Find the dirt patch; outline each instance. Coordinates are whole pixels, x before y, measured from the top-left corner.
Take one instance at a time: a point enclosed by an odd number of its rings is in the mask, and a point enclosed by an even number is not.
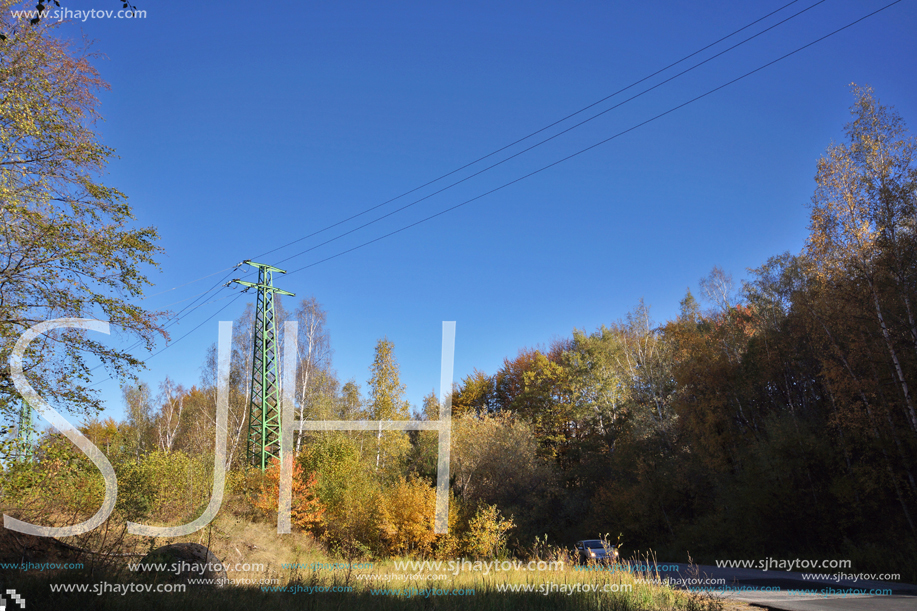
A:
[[[0,526],[0,562],[5,563],[51,563],[60,564],[78,562],[84,554],[61,542],[51,537],[37,537],[16,532]]]

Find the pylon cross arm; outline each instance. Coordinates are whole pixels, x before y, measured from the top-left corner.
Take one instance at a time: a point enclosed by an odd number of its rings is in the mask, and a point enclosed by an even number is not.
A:
[[[275,293],[288,296],[295,296],[295,294],[266,284],[261,284],[244,281],[237,279],[231,281],[250,288],[255,288],[259,290],[269,291]]]

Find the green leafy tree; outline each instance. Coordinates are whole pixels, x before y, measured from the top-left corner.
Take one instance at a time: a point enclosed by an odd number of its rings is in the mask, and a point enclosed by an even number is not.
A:
[[[136,303],[148,281],[141,268],[155,263],[157,232],[153,227],[131,228],[132,211],[124,194],[98,180],[114,150],[101,144],[92,126],[99,117],[96,92],[107,87],[91,63],[92,55],[52,36],[53,24],[42,22],[36,26],[14,22],[6,0],[0,7],[0,29],[8,34],[0,43],[0,352],[4,363],[17,338],[31,325],[58,317],[94,318],[110,321],[114,330],[140,337],[150,348],[157,333],[165,336],[154,315]],[[34,341],[24,366],[33,386],[45,397],[87,414],[101,407],[97,391],[88,387],[87,354],[99,358],[112,375],[123,375],[142,364],[125,350],[115,350],[82,331],[62,330]],[[16,392],[6,368],[0,376],[0,399],[8,412]]]
[[[533,425],[509,413],[503,413],[492,416],[477,417],[466,414],[454,420],[451,453],[454,488],[470,509],[493,504],[505,514],[514,515],[520,537],[532,537],[546,533],[546,528],[557,534],[558,508],[554,502],[557,496],[557,463],[539,456],[539,439]]]
[[[411,473],[427,478],[430,482],[435,481],[437,470],[439,433],[435,431],[410,431],[409,435],[411,443],[410,453],[408,457],[409,469]],[[440,404],[434,389],[423,398],[423,407],[418,419],[429,421],[438,421],[440,416]]]
[[[363,400],[359,385],[354,380],[350,380],[342,386],[338,400],[339,405],[338,410],[341,414],[343,419],[350,420],[358,419],[364,416],[363,409]]]

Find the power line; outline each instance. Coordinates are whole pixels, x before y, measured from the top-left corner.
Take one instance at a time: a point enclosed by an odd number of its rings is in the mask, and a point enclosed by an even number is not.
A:
[[[377,242],[445,214],[542,172],[639,128],[710,95],[793,55],[855,25],[864,20],[901,2],[903,0],[896,0],[856,20],[786,54],[738,77],[655,116],[594,144],[486,192],[422,219],[376,238],[289,272],[288,275],[305,270]]]
[[[232,273],[241,263],[239,263],[231,268],[227,268],[230,270],[228,274],[224,275],[220,280],[209,289],[203,293],[194,301],[186,306],[172,317],[173,321],[169,325],[177,323],[180,318],[187,309],[189,312],[196,308],[201,306],[191,307],[199,300],[205,295],[213,290],[218,287],[225,288],[227,285],[226,281]],[[217,294],[220,292],[219,290]]]
[[[158,351],[152,354],[143,361],[144,364],[150,360],[178,343],[190,335],[202,326],[211,320],[237,300],[244,294],[239,292],[232,300],[189,331],[188,332]],[[96,383],[92,384],[92,386],[97,386],[105,382],[113,379],[111,376]]]
[[[207,290],[202,293],[198,294],[197,298],[177,313],[169,317],[163,325],[161,330],[165,330],[177,323],[183,316],[181,315],[187,316],[191,311],[215,301],[219,301],[220,299],[213,300],[196,306],[194,304],[216,288],[222,284],[225,287],[224,281],[232,274],[232,270],[236,269],[241,263],[226,269],[220,271],[230,270],[231,271]],[[142,344],[143,340],[138,340],[126,348],[125,351],[133,350]],[[103,366],[100,364],[90,369],[90,372],[95,371]],[[205,278],[216,274],[211,274]]]
[[[517,178],[493,189],[487,191],[474,197],[417,221],[404,226],[400,228],[368,241],[325,258],[289,272],[288,274],[298,273],[299,272],[344,255],[402,232],[452,211],[464,206],[477,200],[515,184],[562,163],[609,142],[619,137],[637,129],[672,113],[706,97],[737,82],[742,80],[768,67],[796,54],[849,28],[901,2],[903,0],[896,0],[890,3],[855,20],[842,27],[835,30],[777,58],[725,83],[687,101],[658,114],[651,118],[630,127],[596,143],[564,157],[540,168]],[[243,295],[241,293],[232,300],[180,338],[166,346],[149,357],[148,360],[170,348],[195,331],[218,314],[224,310],[237,300],[237,299]],[[826,0],[820,0],[820,1],[797,14],[786,19],[780,23],[792,18],[801,13],[804,12],[825,1]],[[766,29],[758,34],[736,45],[741,44],[767,31]],[[266,253],[262,253],[259,257],[277,250],[275,249]],[[721,53],[708,59],[704,63],[723,53],[722,51]],[[768,30],[774,28],[777,24],[775,26],[771,26]],[[282,248],[290,244],[288,244],[277,248]],[[695,66],[688,70],[698,67]],[[676,77],[671,77],[669,80]],[[306,238],[301,238],[299,241]],[[286,260],[293,257],[288,257]],[[233,268],[225,268],[228,269],[235,269]],[[386,216],[393,214],[393,212]],[[372,208],[366,211],[374,209]],[[325,230],[322,230],[317,233]],[[200,304],[204,305],[208,304]]]
[[[493,156],[592,108],[597,105],[612,98],[718,44],[796,3],[801,0],[792,1],[701,48],[662,68],[588,105],[531,133],[449,172],[401,194],[356,214],[292,241],[257,255],[256,259],[290,246],[357,218],[381,207],[398,200]]]
[[[710,57],[612,106],[557,133],[455,182],[403,206],[318,244],[278,261],[281,263],[305,254],[400,212],[501,165],[567,133],[585,124],[686,74],[754,39],[827,1],[819,0],[810,6]]]
[[[210,304],[225,300],[233,296],[233,292],[231,294],[221,297],[213,299],[198,305],[191,309],[188,313],[189,313],[195,309],[206,306]],[[178,322],[177,320],[174,322]]]
[[[231,267],[222,269],[212,273],[176,286],[142,298],[139,300],[141,301],[176,290],[183,287],[213,276],[228,270],[231,270],[238,266],[233,266]],[[208,292],[213,289],[209,289]]]
[[[204,291],[172,303],[161,307],[165,310],[175,305],[182,303],[200,296],[205,295],[210,292],[213,288]]]
[[[259,258],[295,244],[348,222],[442,180],[535,136],[616,96],[732,37],[800,1],[793,0],[784,5],[652,73],[572,113],[464,165],[397,196],[323,228],[255,256]],[[530,147],[517,154],[431,194],[395,211],[311,248],[281,260],[282,262],[303,254],[378,221],[454,186],[534,148]],[[693,67],[689,71],[758,36],[825,1],[822,1],[782,21]],[[175,290],[233,268],[223,269],[143,298],[144,300]],[[600,115],[596,115],[591,118],[557,134],[535,145],[538,146]],[[687,70],[655,86],[657,87],[687,72]]]
[[[243,293],[238,293],[232,300],[203,321],[197,325],[188,332],[160,350],[149,356],[144,362],[149,360],[175,345],[179,342],[184,339],[220,313],[241,297],[242,297]]]

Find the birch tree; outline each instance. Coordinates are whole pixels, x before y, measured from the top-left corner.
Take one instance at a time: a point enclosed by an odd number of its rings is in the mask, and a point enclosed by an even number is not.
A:
[[[893,371],[900,398],[900,405],[913,434],[917,436],[917,410],[915,406],[912,363],[917,351],[917,327],[915,305],[917,230],[917,141],[908,134],[903,119],[892,109],[881,105],[870,88],[854,86],[855,103],[851,110],[854,119],[845,126],[848,142],[830,146],[818,163],[816,192],[812,200],[810,230],[805,253],[811,266],[812,280],[839,297],[863,304],[863,314],[872,319]]]
[[[158,445],[163,452],[171,452],[181,424],[181,418],[184,408],[185,390],[181,385],[177,385],[167,376],[160,385],[160,393],[158,398],[161,406],[157,421]]]
[[[377,342],[374,360],[370,368],[371,376],[369,383],[371,419],[376,420],[394,420],[409,419],[409,404],[404,398],[405,387],[400,381],[400,369],[394,354],[394,344],[385,337]],[[380,427],[376,437],[376,448],[375,465],[377,469],[390,465],[405,454],[409,448],[409,441],[406,433],[402,431],[388,431],[384,433]]]
[[[298,420],[311,419],[316,420],[331,419],[336,381],[331,371],[331,357],[330,336],[326,325],[327,315],[315,297],[303,298],[294,314],[295,319],[298,323],[296,392],[296,414]],[[303,432],[298,430],[296,438],[296,453],[300,451],[303,439]]]

